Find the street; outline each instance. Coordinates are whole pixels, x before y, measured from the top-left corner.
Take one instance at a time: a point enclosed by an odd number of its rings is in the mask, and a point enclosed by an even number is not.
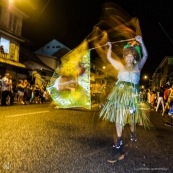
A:
[[[47,104],[16,105],[12,106],[0,107],[0,173],[83,173],[141,173],[145,172],[148,173],[152,172],[159,173],[169,173],[173,172],[173,128],[165,125],[164,120],[161,115],[161,113],[151,112],[151,121],[153,125],[150,129],[145,129],[141,126],[137,126],[137,135],[138,141],[134,143],[131,143],[129,135],[129,130],[128,126],[125,127],[123,136],[124,142],[125,157],[124,159],[113,164],[107,162],[111,154],[112,144],[112,126],[108,123],[102,121],[98,119],[98,115],[94,110],[74,109],[55,109],[53,105],[47,103]]]

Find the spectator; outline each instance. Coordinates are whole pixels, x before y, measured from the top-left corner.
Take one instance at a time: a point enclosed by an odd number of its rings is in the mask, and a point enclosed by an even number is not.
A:
[[[171,121],[173,117],[173,100],[171,100],[170,103],[170,109],[168,113],[169,116],[171,116]]]
[[[167,102],[166,102],[164,110],[166,111],[170,109],[170,104],[173,99],[173,84],[172,84],[170,89],[169,89]]]
[[[0,74],[0,101],[1,103],[2,90],[2,76]]]
[[[164,93],[164,101],[166,104],[168,97],[169,91],[169,87],[166,83]]]
[[[0,46],[0,51],[1,55],[5,54],[3,45]]]
[[[39,103],[40,95],[40,88],[38,84],[36,84],[34,90],[35,102],[36,104]]]
[[[25,104],[29,104],[30,100],[32,96],[32,90],[33,90],[31,85],[30,82],[27,81],[27,84],[25,90],[25,95],[24,93],[25,101],[24,99],[25,103]]]
[[[150,106],[151,106],[151,91],[152,90],[148,89],[147,96],[147,101]]]
[[[23,98],[24,100],[24,91],[27,84],[26,83],[25,84],[23,80],[19,80],[18,85],[17,83],[17,88],[18,102],[16,103],[21,104],[25,104]]]
[[[11,94],[10,89],[12,82],[10,78],[10,74],[9,73],[5,73],[5,75],[2,79],[2,95],[1,102],[1,106],[6,106],[7,104],[6,105],[6,100],[9,95],[10,98],[10,105],[14,104],[13,103],[14,97],[12,93]]]
[[[162,117],[164,114],[164,91],[162,87],[160,87],[158,93],[158,98],[157,100],[156,113],[158,110],[161,102],[162,108]]]
[[[155,106],[156,95],[155,91],[151,91],[151,109],[154,110]]]
[[[9,91],[10,101],[10,105],[13,105],[14,100],[14,96],[13,85],[12,77],[10,74],[9,79]]]

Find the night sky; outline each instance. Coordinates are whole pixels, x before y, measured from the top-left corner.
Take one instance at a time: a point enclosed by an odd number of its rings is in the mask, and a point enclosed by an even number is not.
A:
[[[71,49],[72,49],[79,45],[92,31],[94,25],[98,23],[101,15],[102,6],[104,2],[113,2],[121,7],[132,17],[138,17],[142,33],[143,39],[147,48],[149,55],[147,62],[142,70],[142,74],[146,74],[151,77],[152,74],[156,68],[161,62],[165,56],[173,56],[173,29],[172,8],[171,1],[161,0],[150,0],[149,2],[145,0],[114,0],[110,1],[102,0],[33,0],[34,3],[32,7],[28,5],[26,10],[29,16],[29,18],[24,21],[23,28],[22,36],[30,40],[35,43],[34,49],[37,49],[53,39],[56,39]]]

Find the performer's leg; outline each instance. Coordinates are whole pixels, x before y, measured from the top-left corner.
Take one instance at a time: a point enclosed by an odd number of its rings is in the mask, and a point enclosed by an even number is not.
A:
[[[122,132],[123,128],[123,126],[121,125],[116,125],[114,126],[113,135],[114,144],[113,147],[113,151],[112,153],[115,159],[119,159],[118,158],[123,152],[122,148],[123,150]]]
[[[122,157],[124,153],[123,150],[122,135],[123,126],[119,125],[115,125],[113,128],[113,136],[114,144],[112,150],[112,155],[111,159],[107,160],[109,163],[113,163],[117,161],[118,160],[122,160],[121,157]]]
[[[135,114],[131,115],[131,124],[130,129],[131,133],[130,131],[130,137],[131,141],[137,141],[135,129],[135,126],[134,117],[135,119],[134,115]]]
[[[113,140],[114,144],[116,143],[117,135],[116,126],[114,125],[112,126],[113,134],[112,132],[113,136]]]

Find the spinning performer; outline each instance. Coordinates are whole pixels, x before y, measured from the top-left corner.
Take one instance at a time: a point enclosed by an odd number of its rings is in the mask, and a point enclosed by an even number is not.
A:
[[[115,127],[114,131],[116,130],[117,135],[114,139],[113,151],[115,159],[119,157],[123,152],[122,147],[123,149],[123,144],[122,135],[123,129],[126,124],[130,124],[130,131],[131,129],[130,137],[131,141],[136,141],[135,124],[142,122],[145,127],[148,121],[149,122],[145,112],[145,107],[141,108],[138,102],[138,90],[140,77],[140,73],[147,59],[148,55],[145,45],[141,36],[136,36],[134,41],[131,43],[137,43],[134,45],[129,43],[124,46],[123,53],[123,62],[118,61],[112,58],[112,46],[111,42],[107,42],[108,47],[107,58],[108,60],[117,71],[118,69],[118,80],[110,95],[108,96],[107,101],[100,113],[100,117],[105,120],[108,120],[115,123]],[[140,103],[143,104],[145,103]]]

